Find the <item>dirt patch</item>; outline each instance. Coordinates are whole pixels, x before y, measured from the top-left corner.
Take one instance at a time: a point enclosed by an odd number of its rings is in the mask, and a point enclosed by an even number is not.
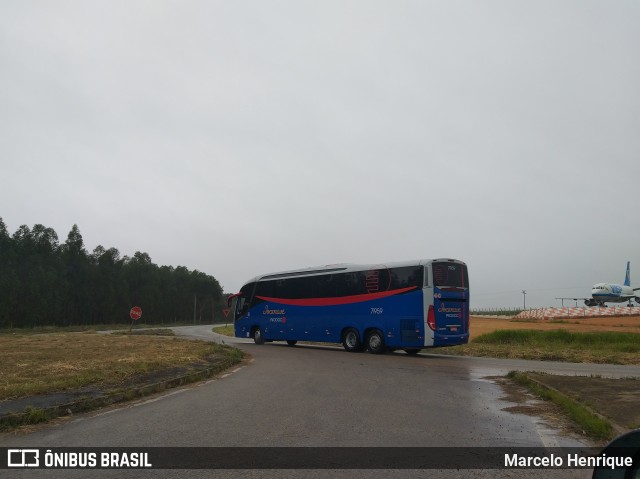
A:
[[[557,376],[549,374],[535,373],[527,373],[529,377],[570,397],[602,415],[622,428],[631,429],[640,427],[640,379],[613,379],[578,376]]]

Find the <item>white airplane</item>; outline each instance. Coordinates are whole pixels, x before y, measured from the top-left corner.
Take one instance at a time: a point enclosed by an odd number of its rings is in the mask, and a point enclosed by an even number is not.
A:
[[[570,299],[575,301],[584,300],[584,304],[589,307],[596,306],[606,306],[606,302],[621,303],[627,301],[629,302],[628,306],[632,306],[631,301],[635,300],[636,303],[640,304],[640,297],[636,296],[634,292],[640,290],[640,288],[632,288],[630,282],[630,263],[628,260],[627,264],[625,280],[623,285],[608,283],[599,283],[594,285],[591,292],[592,298],[555,298],[558,299]]]

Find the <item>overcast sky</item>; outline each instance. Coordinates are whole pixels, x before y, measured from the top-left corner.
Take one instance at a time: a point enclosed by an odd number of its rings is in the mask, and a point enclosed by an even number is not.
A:
[[[640,285],[640,1],[566,1],[372,1],[230,1],[60,1],[0,0],[0,213],[11,234],[22,224],[54,227],[63,243],[73,224],[78,224],[87,249],[117,247],[123,256],[146,251],[157,265],[186,266],[215,276],[227,292],[236,292],[247,279],[262,273],[334,263],[377,263],[450,256],[468,262],[474,307],[520,306],[527,289],[527,306],[560,305],[555,296],[588,295],[594,282],[623,282],[627,259],[631,261],[633,286]]]

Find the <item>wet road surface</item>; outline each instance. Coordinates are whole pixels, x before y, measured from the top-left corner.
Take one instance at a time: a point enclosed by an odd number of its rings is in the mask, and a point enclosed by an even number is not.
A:
[[[426,354],[410,357],[403,353],[380,355],[346,353],[340,348],[301,345],[294,347],[272,342],[259,347],[246,340],[224,337],[211,333],[211,326],[176,328],[179,335],[234,344],[253,356],[245,366],[234,369],[223,377],[125,405],[83,415],[40,428],[29,434],[0,434],[0,447],[58,447],[253,446],[262,447],[285,446],[318,447],[322,446],[429,447],[575,446],[587,443],[562,436],[536,418],[504,411],[514,403],[505,400],[502,388],[485,377],[516,369],[557,370],[564,374],[573,368],[566,364],[526,362],[540,367],[526,367],[520,362],[453,357]],[[298,477],[461,477],[460,471],[451,470],[287,471],[207,471],[90,471],[90,477]],[[467,471],[469,477],[548,477],[548,471],[525,470]],[[88,471],[9,471],[2,477],[88,477]],[[554,477],[591,477],[588,471],[556,471]],[[620,370],[612,368],[610,374],[633,375],[633,369]]]

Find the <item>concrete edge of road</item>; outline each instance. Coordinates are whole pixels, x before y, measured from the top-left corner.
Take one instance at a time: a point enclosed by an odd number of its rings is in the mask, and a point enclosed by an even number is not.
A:
[[[173,370],[165,377],[157,378],[163,371],[155,372],[156,379],[152,381],[141,379],[140,383],[111,390],[102,390],[94,388],[82,388],[77,390],[59,393],[53,393],[11,400],[0,401],[0,433],[22,426],[31,425],[48,421],[57,418],[90,411],[116,404],[144,397],[188,384],[205,380],[221,374],[233,366],[247,364],[250,359],[248,355],[240,361],[234,361],[229,358],[224,358],[203,368],[190,370],[177,376]]]

